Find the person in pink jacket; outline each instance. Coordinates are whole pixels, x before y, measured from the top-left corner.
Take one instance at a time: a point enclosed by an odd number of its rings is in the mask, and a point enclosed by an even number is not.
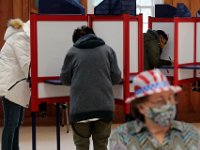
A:
[[[11,19],[8,23],[8,27],[5,33],[4,37],[5,43],[2,48],[0,52],[0,97],[2,97],[2,101],[4,117],[4,125],[2,135],[2,143],[1,141],[2,150],[19,150],[19,130],[23,116],[23,108],[28,106],[30,98],[30,90],[27,86],[26,80],[28,77],[29,68],[30,64],[30,23],[29,21],[25,23],[19,19]]]

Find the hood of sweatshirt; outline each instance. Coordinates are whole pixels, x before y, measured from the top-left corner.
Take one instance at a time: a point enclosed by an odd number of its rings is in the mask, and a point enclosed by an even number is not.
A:
[[[88,34],[84,36],[83,36],[77,40],[74,44],[74,48],[75,47],[82,49],[88,49],[95,48],[99,46],[104,45],[105,43],[102,39],[97,37],[96,35],[92,34]]]
[[[10,26],[6,29],[6,31],[4,36],[4,40],[6,40],[14,34],[18,32],[23,32],[23,30],[21,29],[16,29]]]
[[[144,34],[145,41],[154,40],[155,40],[155,39],[159,41],[159,37],[158,33],[154,30],[148,29],[147,33]]]

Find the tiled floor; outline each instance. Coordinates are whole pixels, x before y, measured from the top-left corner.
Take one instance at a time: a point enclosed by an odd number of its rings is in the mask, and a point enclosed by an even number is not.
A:
[[[37,127],[37,150],[56,150],[56,132],[55,127]],[[32,140],[31,135],[32,137],[32,132],[31,127],[23,127],[21,128],[20,141],[20,150],[32,150]],[[75,150],[75,146],[74,146],[72,137],[72,133],[71,128],[69,133],[66,133],[66,127],[61,127],[61,150]],[[195,126],[200,130],[200,123],[194,123],[196,124],[192,124]],[[119,125],[113,125],[112,128],[112,130],[118,126]],[[93,148],[91,143],[90,150],[94,149]],[[2,131],[2,128],[0,128],[0,135]]]

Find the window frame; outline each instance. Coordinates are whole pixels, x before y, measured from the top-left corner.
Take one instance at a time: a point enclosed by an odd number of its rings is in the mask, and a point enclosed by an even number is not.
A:
[[[144,9],[151,9],[151,16],[154,17],[155,17],[155,4],[163,4],[164,2],[164,0],[151,0],[151,5],[147,6],[149,5],[142,5],[137,3],[139,1],[137,0],[136,0],[136,12],[137,10],[136,14],[141,14],[142,13],[141,10]],[[143,17],[143,26],[144,28],[146,24],[147,28],[147,29],[143,28],[143,33],[144,31],[145,33],[148,28],[148,20],[146,23],[144,20],[144,14]],[[139,8],[140,12],[137,11]],[[139,0],[141,1],[143,0]]]

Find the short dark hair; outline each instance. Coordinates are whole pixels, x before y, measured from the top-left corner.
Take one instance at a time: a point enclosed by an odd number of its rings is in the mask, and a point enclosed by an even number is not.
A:
[[[135,100],[131,102],[131,114],[134,119],[139,120],[143,122],[145,122],[145,118],[143,114],[141,114],[138,108],[138,104],[139,105],[142,103],[146,102],[148,100],[148,96],[146,96],[144,97],[138,98]]]
[[[74,43],[81,37],[88,34],[95,34],[92,28],[91,28],[87,26],[81,26],[81,27],[74,30],[72,38],[73,43]]]
[[[168,41],[168,35],[162,30],[156,30],[156,31],[159,35],[164,36],[162,37]]]

